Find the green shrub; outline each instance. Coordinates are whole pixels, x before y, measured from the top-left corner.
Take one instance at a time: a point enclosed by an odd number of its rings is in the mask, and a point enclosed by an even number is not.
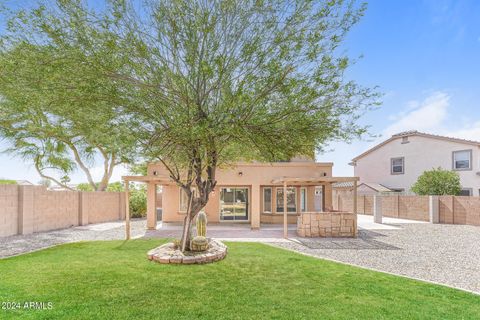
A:
[[[6,185],[5,184],[11,185],[15,185],[18,183],[14,180],[12,180],[0,179],[0,184]]]
[[[433,169],[429,171],[424,171],[422,175],[420,175],[416,183],[412,186],[411,190],[419,195],[457,195],[461,192],[461,187],[460,178],[457,172],[442,169],[438,168],[439,169]]]
[[[147,208],[147,200],[146,191],[144,186],[134,189],[130,190],[130,202],[129,200],[130,207],[130,211],[131,217],[137,218],[146,216]]]
[[[106,190],[108,192],[123,192],[124,190],[124,185],[120,182],[114,182],[109,184]]]

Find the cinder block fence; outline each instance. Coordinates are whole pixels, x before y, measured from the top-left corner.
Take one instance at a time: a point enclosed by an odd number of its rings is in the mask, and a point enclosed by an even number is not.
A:
[[[19,234],[27,234],[76,226],[117,220],[125,218],[125,197],[123,192],[89,192],[67,191],[49,191],[43,186],[0,185],[0,236],[7,236]]]
[[[434,223],[471,225],[480,226],[480,197],[464,196],[417,196],[395,195],[382,195],[378,196],[368,195],[358,195],[358,213],[362,214],[373,215],[376,207],[381,211],[381,216],[424,221],[430,221]],[[353,208],[353,197],[348,194],[338,194],[334,202],[335,209],[341,211],[351,211]]]

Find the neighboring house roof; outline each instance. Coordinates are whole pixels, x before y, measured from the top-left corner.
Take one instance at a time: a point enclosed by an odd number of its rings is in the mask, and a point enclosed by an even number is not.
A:
[[[20,185],[33,185],[33,183],[29,182],[31,181],[25,180],[16,180],[17,184]]]
[[[352,181],[347,181],[345,182],[340,182],[332,184],[332,187],[336,189],[343,188],[353,188],[354,182]]]
[[[358,188],[362,186],[365,186],[377,192],[394,192],[394,190],[392,190],[380,184],[376,183],[372,183],[368,182],[369,183],[359,183]],[[341,182],[332,184],[333,189],[345,189],[350,188],[348,189],[353,189],[353,187],[354,183],[349,181],[350,182]]]
[[[471,140],[457,138],[438,135],[425,133],[414,130],[410,130],[412,131],[407,131],[395,134],[390,137],[390,138],[371,148],[351,160],[353,162],[380,148],[390,142],[394,140],[399,139],[405,137],[413,136],[417,136],[434,139],[446,141],[472,145],[480,147],[480,142]]]
[[[365,182],[360,184],[359,187],[363,185],[373,190],[373,191],[380,192],[394,192],[394,190],[392,190],[380,184],[376,183]]]

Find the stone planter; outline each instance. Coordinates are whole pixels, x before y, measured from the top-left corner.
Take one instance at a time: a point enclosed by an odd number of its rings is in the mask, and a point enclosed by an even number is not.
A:
[[[179,250],[175,249],[173,243],[168,243],[160,246],[149,251],[147,254],[149,260],[164,264],[203,264],[223,260],[227,254],[227,247],[221,242],[217,240],[209,238],[208,241],[208,247],[207,251],[197,252],[188,251],[190,252],[183,253]]]

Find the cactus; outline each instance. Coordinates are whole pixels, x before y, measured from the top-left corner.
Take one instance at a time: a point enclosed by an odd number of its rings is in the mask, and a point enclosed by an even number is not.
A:
[[[192,239],[190,245],[191,243],[190,250],[193,251],[197,252],[201,251],[204,251],[208,249],[208,241],[206,237],[202,236],[197,236]]]
[[[206,233],[207,217],[205,213],[206,212],[201,211],[197,216],[196,221],[196,226],[197,236],[199,236],[206,237]]]

